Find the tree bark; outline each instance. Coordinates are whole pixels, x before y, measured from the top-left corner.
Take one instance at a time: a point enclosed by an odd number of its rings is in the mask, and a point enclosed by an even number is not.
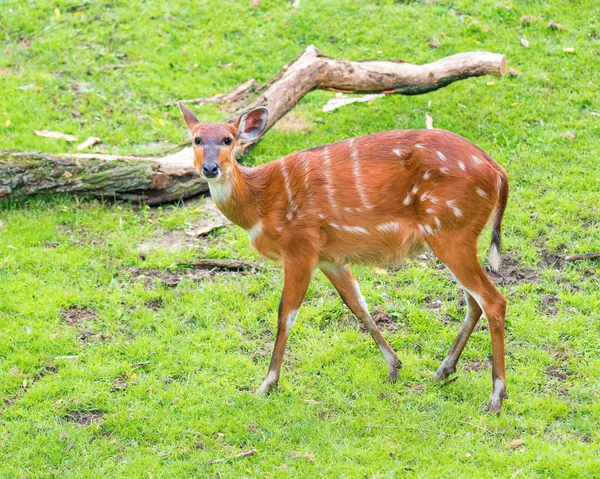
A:
[[[232,94],[216,96],[202,101],[227,101],[234,99],[240,102],[239,110],[224,121],[234,121],[241,112],[260,106],[266,106],[269,111],[268,129],[272,126],[297,104],[312,89],[326,89],[352,93],[421,94],[441,88],[453,82],[474,76],[491,75],[503,76],[506,71],[506,57],[500,54],[481,52],[460,53],[421,66],[398,61],[371,61],[353,62],[325,57],[315,46],[308,46],[301,55],[286,65],[262,88],[250,81],[235,89]],[[19,196],[40,193],[67,192],[87,196],[102,196],[125,200],[143,201],[151,205],[178,200],[207,191],[207,184],[194,170],[192,164],[192,147],[187,147],[176,153],[162,157],[124,157],[94,154],[78,154],[54,155],[35,153],[0,152],[0,197]],[[238,144],[236,155],[242,156],[260,140]]]

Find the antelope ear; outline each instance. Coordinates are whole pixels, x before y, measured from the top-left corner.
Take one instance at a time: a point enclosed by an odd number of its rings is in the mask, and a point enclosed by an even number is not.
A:
[[[238,135],[238,139],[249,141],[259,138],[266,131],[268,116],[268,110],[264,107],[259,107],[241,115],[237,123]]]
[[[178,102],[178,105],[184,117],[184,119],[187,125],[189,130],[191,131],[194,126],[200,123],[200,122],[194,113],[181,102]]]

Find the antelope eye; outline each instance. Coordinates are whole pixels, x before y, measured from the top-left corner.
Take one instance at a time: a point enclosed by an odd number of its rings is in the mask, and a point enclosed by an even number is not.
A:
[[[197,145],[201,145],[202,142],[200,138],[199,137],[195,137],[194,139],[194,143]]]
[[[226,145],[231,145],[232,143],[232,139],[229,137],[227,137],[223,139],[223,144]]]

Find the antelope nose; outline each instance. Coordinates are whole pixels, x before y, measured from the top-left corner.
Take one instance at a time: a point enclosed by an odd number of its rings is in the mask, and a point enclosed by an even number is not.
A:
[[[213,163],[208,163],[210,164],[204,164],[202,168],[202,172],[205,177],[208,178],[214,178],[218,175],[219,171],[218,165]]]

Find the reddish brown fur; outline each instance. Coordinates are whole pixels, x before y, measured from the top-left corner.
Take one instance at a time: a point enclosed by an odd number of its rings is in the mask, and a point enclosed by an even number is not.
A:
[[[209,184],[218,207],[230,220],[247,230],[253,245],[261,255],[283,262],[285,273],[284,290],[280,307],[278,335],[268,377],[261,389],[267,391],[277,383],[290,323],[304,297],[313,269],[319,265],[333,283],[351,309],[364,321],[386,358],[391,379],[395,379],[401,362],[374,325],[354,280],[346,267],[347,263],[382,264],[394,263],[429,246],[439,259],[445,263],[463,287],[470,307],[466,320],[446,359],[438,371],[438,380],[452,373],[468,337],[483,312],[489,320],[493,347],[493,390],[488,409],[498,412],[505,394],[503,327],[506,301],[490,281],[477,261],[477,240],[491,215],[498,206],[499,226],[505,206],[508,186],[506,172],[485,153],[461,137],[442,130],[411,130],[384,132],[295,153],[256,168],[246,168],[238,165],[232,154],[233,147],[222,147],[219,153],[220,177]],[[214,141],[225,135],[238,136],[237,125],[202,123],[191,123],[191,135]],[[195,148],[195,165],[199,170],[203,163],[203,148]]]

